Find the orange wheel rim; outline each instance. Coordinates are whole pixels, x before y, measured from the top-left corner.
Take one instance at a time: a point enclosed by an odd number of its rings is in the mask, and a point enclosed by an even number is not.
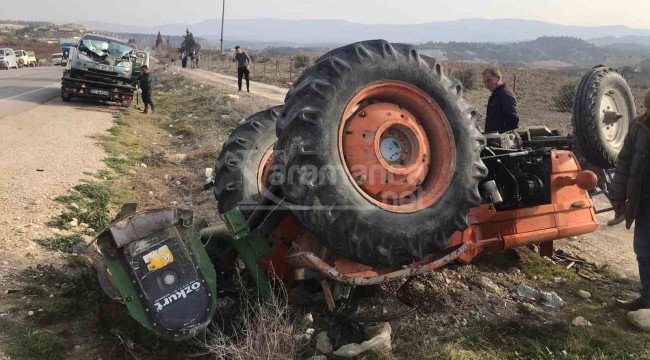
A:
[[[414,86],[399,81],[386,81],[367,86],[356,94],[346,107],[339,131],[339,154],[349,179],[360,193],[373,204],[390,211],[404,213],[414,212],[429,207],[440,198],[450,184],[455,168],[455,143],[451,126],[440,106],[428,95]]]
[[[267,190],[269,179],[272,171],[273,155],[273,144],[266,151],[263,156],[258,167],[257,178],[258,190],[261,195]]]

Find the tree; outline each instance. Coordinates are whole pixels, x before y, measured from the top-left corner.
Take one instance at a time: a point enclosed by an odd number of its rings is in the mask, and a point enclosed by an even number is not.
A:
[[[186,33],[183,37],[183,40],[179,49],[178,49],[181,54],[184,50],[185,51],[189,53],[193,51],[194,50],[200,50],[201,46],[196,42],[193,36],[192,32],[189,31],[189,29],[186,29]]]
[[[136,39],[131,38],[129,39],[128,40],[127,45],[135,49],[137,48],[137,43]]]
[[[163,40],[160,31],[159,31],[157,35],[157,36],[155,44],[155,48],[159,48],[163,43]]]
[[[170,46],[171,45],[170,36],[168,36],[166,40],[167,47],[168,46]]]

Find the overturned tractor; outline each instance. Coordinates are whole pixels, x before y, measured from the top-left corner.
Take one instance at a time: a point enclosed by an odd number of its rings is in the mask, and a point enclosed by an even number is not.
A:
[[[98,238],[98,249],[104,261],[98,268],[102,287],[112,298],[123,300],[134,318],[158,335],[177,340],[187,339],[206,327],[220,307],[219,297],[233,296],[232,276],[239,258],[263,295],[272,292],[270,277],[279,277],[290,287],[311,284],[323,292],[328,311],[334,311],[354,287],[403,279],[456,262],[469,262],[480,253],[539,243],[541,252],[551,252],[554,240],[595,231],[599,226],[589,192],[599,181],[595,173],[585,169],[572,150],[580,148],[581,157],[600,168],[613,167],[635,110],[630,89],[619,73],[600,65],[583,76],[574,103],[574,135],[563,136],[544,127],[530,127],[503,134],[481,132],[476,126],[477,112],[464,101],[462,84],[444,73],[441,64],[408,45],[376,40],[356,43],[330,51],[304,72],[287,95],[284,104],[256,114],[240,123],[223,146],[211,183],[223,223],[210,227],[185,210],[166,209],[124,212]],[[604,121],[606,113],[616,113],[612,121]]]

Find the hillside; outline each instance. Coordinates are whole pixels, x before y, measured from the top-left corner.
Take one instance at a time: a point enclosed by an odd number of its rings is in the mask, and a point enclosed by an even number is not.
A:
[[[340,44],[374,38],[384,38],[391,41],[415,43],[436,42],[509,42],[526,41],[544,36],[568,36],[589,39],[610,36],[618,37],[629,36],[650,36],[650,29],[636,29],[625,26],[600,26],[596,27],[568,26],[539,21],[512,19],[489,20],[485,19],[465,19],[450,21],[440,21],[417,24],[362,24],[340,20],[231,19],[225,19],[224,37],[228,40],[270,42],[284,42],[298,44],[316,44],[333,43]],[[85,25],[92,29],[123,32],[156,34],[159,30],[164,34],[183,34],[187,24],[162,24],[130,25],[93,21],[85,21]],[[196,35],[204,37],[218,35],[221,27],[221,19],[211,19],[188,25],[190,30]]]
[[[599,38],[589,39],[589,43],[590,42],[597,46],[605,46],[621,44],[630,44],[646,46],[650,47],[650,36],[625,36],[621,37],[609,36]]]
[[[537,62],[543,63],[554,62],[556,67],[565,66],[576,66],[591,65],[599,63],[607,63],[611,65],[630,64],[637,63],[641,60],[650,56],[650,48],[641,46],[618,47],[613,45],[606,47],[598,47],[591,43],[574,37],[554,37],[544,36],[531,41],[512,43],[475,43],[461,42],[435,43],[431,42],[418,46],[423,52],[446,60],[459,61],[470,61],[494,63],[518,67],[534,67]]]

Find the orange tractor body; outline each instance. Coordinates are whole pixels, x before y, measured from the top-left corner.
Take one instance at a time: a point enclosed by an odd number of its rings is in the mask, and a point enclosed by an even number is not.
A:
[[[552,153],[551,203],[533,207],[498,212],[491,204],[484,204],[471,209],[468,215],[468,229],[456,233],[450,238],[448,249],[430,254],[422,260],[397,268],[368,266],[338,255],[319,244],[311,232],[300,227],[291,215],[285,218],[274,231],[275,250],[264,258],[261,263],[262,268],[286,280],[304,280],[315,276],[349,285],[372,285],[413,276],[442,267],[454,261],[468,263],[482,252],[504,250],[530,245],[539,245],[541,255],[551,256],[554,240],[593,232],[600,228],[591,198],[587,190],[596,186],[596,175],[590,171],[582,171],[574,153],[555,149]],[[328,296],[330,308],[334,308],[335,304],[332,296]],[[326,294],[328,285],[323,283]]]

